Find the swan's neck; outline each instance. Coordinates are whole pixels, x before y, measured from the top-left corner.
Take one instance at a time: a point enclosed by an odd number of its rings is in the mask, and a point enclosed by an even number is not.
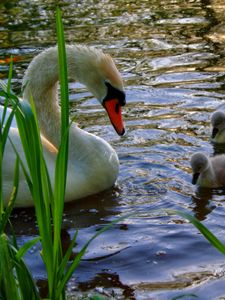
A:
[[[38,94],[34,93],[33,99],[34,98],[37,115],[41,132],[47,139],[49,141],[58,148],[60,144],[61,134],[61,116],[60,109],[58,103],[58,96],[57,98],[58,92],[58,85],[56,82],[49,90],[41,92],[40,90]]]
[[[23,79],[24,93],[24,99],[29,101],[30,97],[33,97],[39,122],[40,129],[43,135],[52,143],[53,143],[57,148],[60,142],[60,131],[61,125],[60,108],[58,102],[58,82],[59,78],[58,57],[58,52],[57,47],[53,47],[46,50],[34,58],[27,70]],[[67,46],[66,50],[67,54],[68,72],[68,76],[75,81],[78,81],[88,86],[88,74],[93,71],[94,67],[93,63],[98,57],[98,52],[94,50],[88,52],[86,47],[78,46]],[[89,54],[89,55],[84,56],[85,50]],[[90,69],[88,73],[85,67]],[[73,126],[74,130],[77,126]]]

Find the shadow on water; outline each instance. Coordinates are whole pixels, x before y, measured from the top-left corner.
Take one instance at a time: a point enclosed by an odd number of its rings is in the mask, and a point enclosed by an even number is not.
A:
[[[224,87],[225,69],[224,63],[225,51],[224,25],[225,13],[224,5],[220,0],[175,1],[96,1],[92,0],[78,1],[60,1],[65,25],[65,35],[68,43],[83,43],[101,48],[113,56],[124,78],[127,100],[127,104],[124,111],[127,133],[121,138],[114,133],[104,112],[86,89],[77,83],[70,83],[71,113],[82,128],[107,140],[117,151],[121,166],[117,186],[103,193],[65,205],[62,236],[65,247],[77,229],[79,229],[77,243],[74,249],[74,255],[91,236],[100,228],[117,217],[132,212],[137,212],[134,216],[120,223],[94,241],[75,273],[68,287],[69,294],[78,296],[80,292],[95,290],[109,297],[119,299],[170,299],[186,294],[197,295],[199,299],[215,299],[224,295],[224,259],[189,223],[177,216],[168,217],[164,209],[184,209],[192,213],[207,226],[224,242],[224,225],[225,206],[224,190],[197,190],[191,184],[191,173],[189,160],[194,151],[202,151],[212,155],[224,152],[225,147],[210,144],[210,116],[214,110],[225,107]],[[6,0],[0,2],[0,60],[12,55],[18,58],[14,65],[13,86],[15,91],[20,92],[21,82],[25,70],[32,57],[47,47],[55,44],[55,36],[54,1],[44,1]],[[37,235],[34,209],[19,209],[14,211],[12,219],[20,245]],[[43,287],[45,278],[44,267],[39,256],[40,246],[36,245],[27,253],[26,260],[36,278]],[[0,79],[7,80],[8,64],[0,63]]]
[[[65,204],[63,224],[63,230],[74,228],[78,229],[100,224],[105,224],[105,220],[109,216],[113,217],[118,215],[118,203],[115,198],[114,194],[118,191],[115,187],[113,190],[109,190],[86,198],[83,198],[82,201],[77,201]],[[34,208],[16,208],[13,212],[11,217],[11,221],[15,227],[15,231],[16,235],[21,236],[25,235],[30,236],[38,234],[38,229],[36,226],[36,221],[35,212]]]
[[[195,193],[197,194],[193,196],[192,199],[194,206],[193,211],[194,215],[198,220],[202,221],[206,219],[207,215],[211,213],[216,207],[216,205],[212,203],[213,192],[209,189],[197,189],[199,190]]]

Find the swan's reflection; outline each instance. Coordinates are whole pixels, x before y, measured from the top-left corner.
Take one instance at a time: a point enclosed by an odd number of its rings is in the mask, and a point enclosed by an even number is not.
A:
[[[216,207],[211,201],[213,197],[213,190],[208,188],[198,188],[195,195],[193,196],[192,197],[192,201],[194,205],[193,211],[195,215],[196,218],[201,221],[205,219],[207,215],[211,213]]]
[[[87,282],[83,282],[79,283],[79,289],[84,292],[93,289],[97,286],[102,286],[106,288],[121,289],[122,293],[122,295],[125,299],[129,299],[133,300],[136,299],[134,294],[135,294],[133,289],[128,285],[124,284],[120,279],[119,275],[110,273],[111,272],[101,272],[103,273],[98,273],[94,278]],[[115,295],[110,295],[114,298]]]
[[[65,230],[84,228],[99,224],[105,224],[107,219],[113,216],[118,214],[118,206],[119,208],[117,193],[117,188],[115,187],[98,194],[87,197],[81,200],[82,201],[77,200],[70,203],[65,203],[64,211],[62,228]],[[35,212],[34,208],[16,208],[13,212],[10,219],[15,231],[16,236],[24,236],[28,237],[38,235],[38,228],[36,223],[36,219]]]
[[[218,205],[215,203],[222,203],[224,198],[225,198],[225,188],[210,189],[208,188],[198,188],[195,195],[191,197],[194,205],[193,212],[195,213],[195,217],[201,221],[202,220],[206,219],[206,216],[212,212]]]

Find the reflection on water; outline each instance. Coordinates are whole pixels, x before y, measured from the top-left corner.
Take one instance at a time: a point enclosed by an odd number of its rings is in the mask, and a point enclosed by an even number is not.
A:
[[[192,196],[192,200],[194,205],[193,210],[194,214],[195,212],[195,217],[202,221],[205,219],[208,214],[212,212],[212,210],[216,208],[216,205],[211,202],[210,200],[212,199],[213,195],[212,191],[208,189],[203,189],[201,190],[199,189],[196,194],[196,195]]]
[[[185,294],[195,294],[201,299],[214,299],[224,294],[224,274],[218,270],[223,269],[223,257],[206,242],[190,224],[176,216],[170,218],[163,210],[168,208],[188,210],[201,220],[224,241],[225,190],[197,190],[192,186],[189,162],[190,156],[196,151],[202,150],[210,155],[225,152],[224,147],[213,146],[210,142],[210,116],[215,109],[225,109],[224,94],[225,68],[224,59],[224,3],[218,0],[180,1],[118,1],[103,0],[67,1],[60,1],[65,24],[65,33],[68,43],[84,43],[102,48],[113,56],[124,77],[128,103],[124,109],[127,132],[126,136],[119,138],[113,131],[103,111],[82,85],[71,83],[71,113],[75,116],[81,127],[104,138],[113,145],[119,155],[121,167],[117,186],[108,191],[87,199],[66,205],[64,217],[65,236],[70,237],[79,227],[79,235],[75,252],[102,226],[117,216],[136,211],[135,217],[126,220],[98,238],[91,246],[74,276],[76,283],[82,291],[97,287],[108,288],[103,291],[120,299],[168,299]],[[11,56],[18,57],[15,67],[13,85],[15,90],[19,91],[23,74],[31,58],[44,48],[55,43],[54,1],[3,0],[0,5],[0,59]],[[33,210],[15,210],[12,220],[15,224],[20,244],[37,234],[37,230]],[[43,266],[39,257],[39,246],[35,246],[27,256],[27,261],[37,278],[41,281],[44,277]],[[8,68],[7,64],[0,64],[0,78],[6,79]],[[69,289],[73,290],[75,284],[72,279]],[[202,292],[207,289],[207,296]]]

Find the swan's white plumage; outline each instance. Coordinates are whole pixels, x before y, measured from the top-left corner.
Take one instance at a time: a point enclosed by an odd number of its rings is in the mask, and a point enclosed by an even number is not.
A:
[[[74,122],[70,128],[69,161],[65,202],[81,198],[104,190],[112,186],[115,182],[117,178],[119,169],[119,163],[117,155],[115,151],[106,141],[79,128]],[[53,47],[44,51],[34,58],[28,67],[23,80],[24,92],[23,99],[29,101],[31,94],[34,100],[36,108],[38,120],[42,135],[42,141],[46,160],[52,183],[54,182],[54,168],[57,149],[60,143],[60,112],[57,93],[58,85],[58,65],[57,48]],[[116,88],[123,91],[123,86],[121,77],[113,61],[110,56],[106,55],[100,50],[83,46],[67,46],[66,51],[67,51],[68,73],[70,79],[84,84],[87,88],[101,103],[107,92],[105,81],[109,82]],[[9,140],[6,145],[3,161],[3,196],[7,203],[12,187],[14,173],[15,155]],[[31,206],[33,204],[29,190],[22,172],[20,172],[19,192],[16,202],[16,206]],[[13,126],[10,130],[10,136],[22,158],[25,164],[25,160],[17,128],[14,122]],[[0,118],[2,114],[2,106],[0,109]]]
[[[197,185],[201,187],[212,188],[225,187],[225,154],[217,155],[214,157],[209,157],[204,154],[205,153],[197,152],[191,158],[191,165],[193,173],[193,178],[196,178],[194,184],[197,183]]]

